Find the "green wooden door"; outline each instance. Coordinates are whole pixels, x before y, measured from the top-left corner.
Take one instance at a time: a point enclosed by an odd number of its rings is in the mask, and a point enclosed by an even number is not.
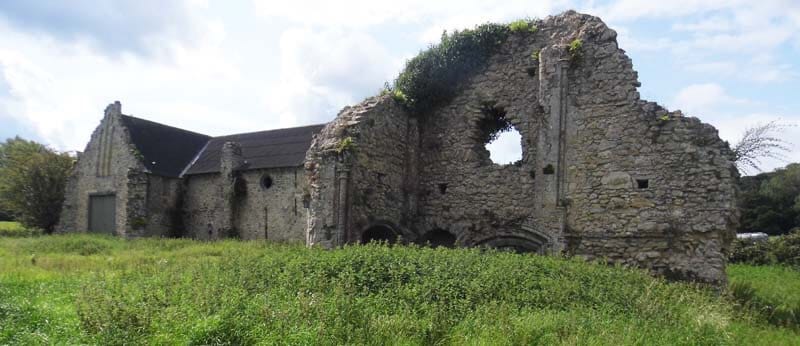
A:
[[[99,233],[114,234],[116,226],[116,218],[115,195],[102,195],[90,196],[89,205],[89,231],[95,233]]]

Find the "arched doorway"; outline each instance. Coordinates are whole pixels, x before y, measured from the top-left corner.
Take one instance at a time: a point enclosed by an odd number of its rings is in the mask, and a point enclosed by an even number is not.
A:
[[[477,244],[479,246],[483,246],[522,254],[523,253],[529,253],[544,254],[546,250],[546,242],[538,239],[535,240],[512,236],[504,236],[502,237],[498,237],[487,239]]]
[[[385,242],[389,244],[395,244],[398,239],[398,235],[391,227],[383,225],[376,225],[371,227],[370,227],[363,232],[361,238],[361,243],[366,244],[374,241],[379,242]]]
[[[420,241],[419,240],[420,245],[428,245],[435,248],[440,246],[450,248],[454,248],[456,240],[456,236],[448,231],[441,229],[434,229],[424,234]]]

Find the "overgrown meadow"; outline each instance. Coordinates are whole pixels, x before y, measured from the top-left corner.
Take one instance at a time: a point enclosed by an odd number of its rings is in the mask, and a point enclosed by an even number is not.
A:
[[[435,249],[399,246],[353,246],[333,251],[308,249],[303,246],[234,241],[202,242],[187,240],[149,239],[130,240],[88,235],[0,238],[0,344],[293,344],[405,344],[504,345],[527,344],[605,345],[612,344],[683,345],[785,345],[800,344],[800,333],[795,323],[772,323],[762,313],[726,294],[685,284],[666,283],[637,270],[588,263],[579,260],[466,249]],[[791,269],[737,265],[731,268],[732,282],[751,281],[752,297],[796,305],[800,298],[800,273]]]

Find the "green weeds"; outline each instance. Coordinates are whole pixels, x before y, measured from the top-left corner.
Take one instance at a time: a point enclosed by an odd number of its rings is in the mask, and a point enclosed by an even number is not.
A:
[[[102,236],[72,235],[0,239],[0,344],[455,344],[737,344],[742,340],[761,345],[797,339],[798,333],[740,317],[723,297],[701,287],[663,282],[641,271],[558,258],[465,249],[434,249],[398,246],[349,246],[332,252],[303,246],[231,241],[209,242],[162,239],[127,240]]]

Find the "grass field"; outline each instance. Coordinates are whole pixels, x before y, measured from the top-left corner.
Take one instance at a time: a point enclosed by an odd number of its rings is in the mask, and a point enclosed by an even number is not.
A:
[[[800,328],[800,271],[788,267],[778,266],[756,266],[736,264],[728,267],[730,283],[732,293],[740,303],[759,315],[760,318],[766,320],[775,325]]]
[[[74,235],[25,238],[0,238],[0,344],[357,344],[397,344],[510,345],[514,344],[621,345],[800,345],[798,329],[771,326],[760,313],[749,313],[749,307],[737,309],[726,296],[688,285],[666,283],[638,271],[557,258],[463,249],[456,250],[404,247],[356,246],[334,251],[307,249],[302,246],[230,241],[208,242],[151,239],[129,240],[98,236]],[[752,281],[753,295],[792,304],[800,297],[798,274],[781,268],[732,266],[731,282]]]

